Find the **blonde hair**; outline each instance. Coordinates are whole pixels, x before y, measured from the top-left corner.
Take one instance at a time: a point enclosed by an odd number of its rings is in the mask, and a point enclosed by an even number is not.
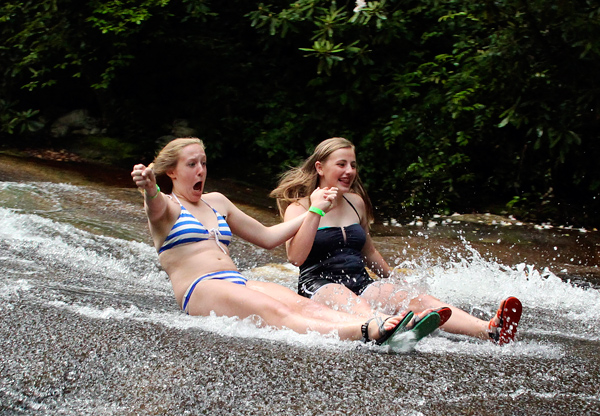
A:
[[[302,164],[287,171],[281,177],[277,187],[270,194],[270,196],[276,198],[280,215],[283,217],[286,209],[290,204],[310,195],[317,187],[319,177],[314,164],[318,161],[324,163],[330,155],[337,150],[345,148],[350,148],[355,151],[355,146],[347,139],[339,137],[334,137],[323,141],[319,143],[313,152]],[[364,201],[368,220],[370,223],[374,218],[372,205],[367,193],[358,174],[358,169],[357,174],[351,186],[351,191],[361,196]]]
[[[167,194],[171,193],[173,185],[171,180],[166,173],[176,168],[179,158],[181,150],[186,147],[193,144],[199,144],[204,150],[205,148],[204,143],[200,139],[192,137],[186,138],[178,138],[171,141],[161,149],[149,167],[153,169],[158,184],[163,192]]]

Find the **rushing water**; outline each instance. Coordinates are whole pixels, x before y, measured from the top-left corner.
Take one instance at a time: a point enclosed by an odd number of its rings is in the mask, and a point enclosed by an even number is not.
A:
[[[391,263],[406,271],[406,279],[444,300],[484,316],[494,311],[502,298],[511,295],[522,299],[524,310],[518,342],[504,347],[439,332],[417,344],[415,351],[405,354],[391,354],[353,342],[341,342],[334,336],[302,335],[286,330],[258,329],[249,321],[228,318],[184,316],[176,306],[169,283],[151,246],[139,195],[135,190],[89,183],[76,176],[45,179],[32,175],[16,179],[5,174],[0,182],[0,414],[13,415],[187,415],[203,414],[402,415],[600,415],[600,336],[597,232],[535,230],[516,237],[506,226],[460,225],[456,226],[381,228],[375,242]],[[297,270],[285,262],[283,248],[269,252],[235,239],[231,254],[248,277],[275,281],[293,288]],[[271,212],[261,211],[264,223],[277,221]]]

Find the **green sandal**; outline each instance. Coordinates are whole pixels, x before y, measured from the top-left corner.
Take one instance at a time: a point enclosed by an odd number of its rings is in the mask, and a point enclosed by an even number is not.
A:
[[[412,311],[409,311],[398,325],[392,329],[388,330],[384,329],[384,324],[389,318],[383,321],[378,317],[371,318],[361,326],[361,332],[363,336],[362,341],[366,343],[374,341],[369,339],[368,330],[368,326],[372,320],[376,319],[378,324],[379,329],[380,339],[374,340],[375,344],[379,346],[383,346],[387,345],[390,340],[395,334],[400,333],[408,331],[407,330],[406,326],[410,323],[414,315]]]
[[[408,352],[414,349],[414,347],[419,341],[439,328],[441,319],[439,314],[436,312],[432,312],[423,317],[424,318],[415,317],[412,328],[407,331],[400,332],[396,332],[394,336],[389,339],[387,343],[392,350],[400,352]]]

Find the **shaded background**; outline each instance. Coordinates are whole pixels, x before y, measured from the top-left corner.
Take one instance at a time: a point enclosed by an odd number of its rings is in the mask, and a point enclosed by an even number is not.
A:
[[[598,227],[599,214],[598,86],[600,35],[600,3],[594,0],[578,1],[374,1],[361,8],[354,2],[309,1],[260,3],[243,1],[229,2],[149,0],[134,2],[54,0],[8,1],[0,5],[0,122],[0,142],[4,150],[65,150],[81,158],[127,167],[138,161],[149,162],[162,143],[176,136],[196,135],[206,141],[212,175],[234,177],[270,189],[284,168],[306,157],[318,142],[332,136],[345,136],[357,145],[361,175],[376,206],[379,221],[473,211],[512,214],[520,219],[574,226]]]

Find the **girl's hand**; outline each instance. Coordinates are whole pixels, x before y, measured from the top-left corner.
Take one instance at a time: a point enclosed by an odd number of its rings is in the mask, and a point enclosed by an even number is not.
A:
[[[149,168],[142,164],[135,165],[131,174],[132,178],[136,185],[139,189],[144,190],[148,193],[149,192],[151,196],[157,192],[156,179],[153,172],[151,168]]]
[[[317,187],[310,196],[310,200],[311,206],[314,206],[326,212],[330,209],[334,201],[337,197],[338,188],[332,187],[321,188]]]

